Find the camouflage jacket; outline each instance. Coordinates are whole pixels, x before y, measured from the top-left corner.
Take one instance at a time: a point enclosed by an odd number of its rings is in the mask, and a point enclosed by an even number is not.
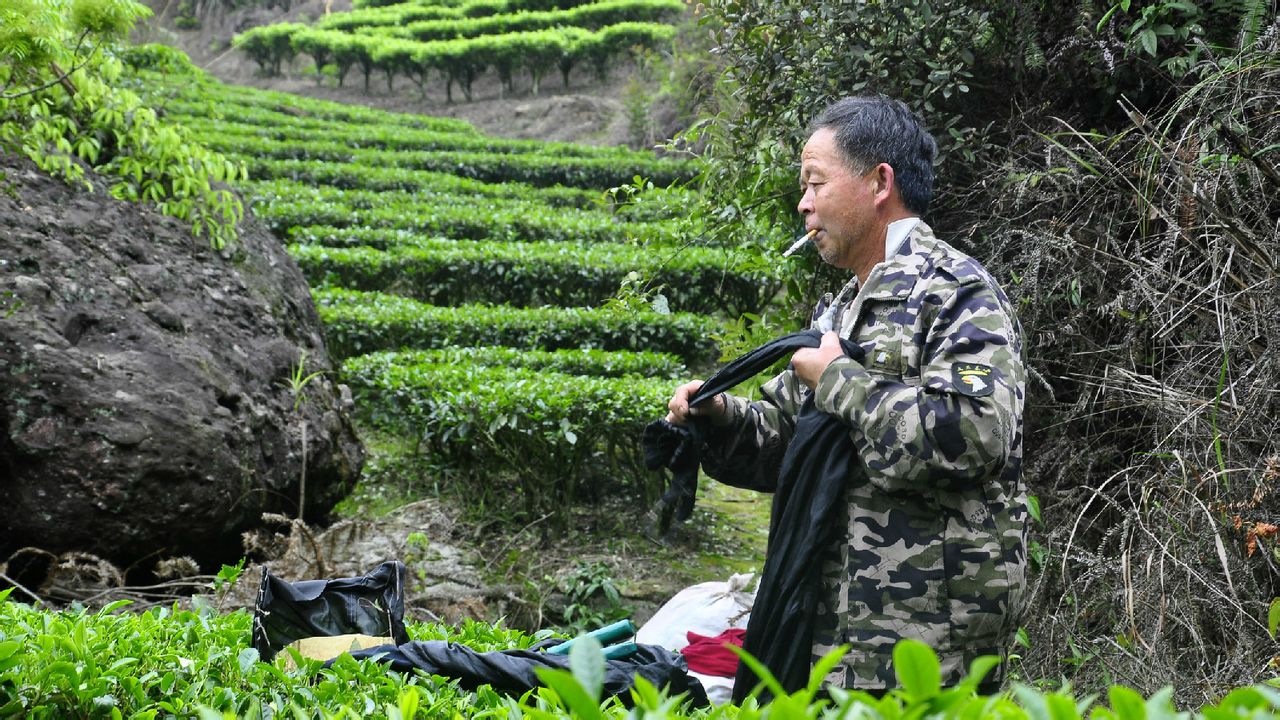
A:
[[[1004,657],[1019,618],[1026,581],[1026,494],[1021,478],[1022,414],[1025,389],[1020,330],[1008,299],[981,264],[940,241],[923,221],[915,227],[893,257],[877,265],[851,302],[836,304],[834,329],[866,349],[865,366],[847,357],[836,358],[822,374],[816,391],[815,406],[844,420],[859,458],[847,486],[847,537],[826,552],[813,658],[843,643],[852,648],[827,681],[836,686],[867,689],[896,686],[891,660],[892,646],[904,637],[922,640],[938,652],[946,685],[960,681],[972,659],[983,654]],[[800,406],[811,392],[789,368],[762,387],[760,402],[727,395],[727,420],[712,433],[702,464],[710,476],[732,485],[772,490]],[[987,678],[999,678],[1003,665]]]

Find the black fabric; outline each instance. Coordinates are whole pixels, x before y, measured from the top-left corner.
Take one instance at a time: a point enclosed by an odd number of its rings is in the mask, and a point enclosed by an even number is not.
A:
[[[803,405],[781,467],[778,486],[773,499],[766,560],[747,628],[743,648],[765,665],[786,691],[793,692],[807,685],[817,618],[817,603],[821,593],[821,553],[845,536],[842,510],[845,488],[857,455],[844,422],[815,408],[811,396]],[[744,662],[735,677],[733,701],[740,704],[760,680]]]
[[[416,670],[457,680],[463,689],[472,690],[486,684],[501,693],[517,697],[542,684],[536,674],[538,668],[569,670],[570,656],[549,654],[532,649],[480,652],[466,646],[444,641],[413,641],[394,646],[390,645],[350,652],[355,659],[374,658],[389,665],[392,670],[405,673]],[[679,654],[655,645],[637,644],[635,652],[625,658],[605,660],[604,693],[609,696],[619,696],[627,705],[631,704],[630,691],[639,675],[649,682],[672,693],[686,693],[694,706],[701,707],[709,704],[705,691],[699,681],[687,674],[687,665]]]
[[[406,567],[398,561],[386,561],[365,576],[324,580],[310,580],[291,583],[273,575],[264,567],[252,629],[252,641],[262,660],[268,662],[282,649],[298,639],[349,634],[363,634],[378,637],[391,637],[397,644],[409,641],[403,620],[404,611],[403,592]]]
[[[772,506],[765,565],[748,624],[743,649],[762,662],[789,693],[806,686],[816,625],[817,603],[821,593],[821,553],[844,537],[846,529],[841,522],[845,488],[857,455],[844,422],[816,408],[810,396],[796,419],[793,435],[782,461]],[[676,498],[685,519],[693,507],[701,447],[710,428],[707,418],[692,417],[684,429],[661,419],[646,427],[643,441],[646,463],[652,469],[667,467],[674,472],[666,497]],[[803,347],[819,347],[823,333],[813,329],[780,337],[741,356],[712,376],[690,400],[691,407],[735,386],[772,366],[778,359]],[[739,704],[760,681],[744,662],[735,677],[733,701]],[[865,353],[860,346],[841,338],[844,355],[862,363]]]
[[[643,455],[647,468],[654,470],[665,467],[673,472],[668,489],[659,502],[660,507],[675,507],[675,520],[684,521],[690,517],[694,505],[701,448],[710,427],[708,418],[690,415],[687,426],[675,425],[662,418],[647,425],[642,436]],[[806,330],[781,337],[748,352],[732,361],[708,379],[690,399],[690,407],[695,406],[742,383],[767,369],[784,356],[804,347],[817,348],[821,342],[821,333],[816,330]],[[862,356],[861,348],[842,340],[846,354]]]

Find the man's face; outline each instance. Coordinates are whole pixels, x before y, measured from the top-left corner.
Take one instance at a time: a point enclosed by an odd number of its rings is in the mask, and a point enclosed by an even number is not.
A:
[[[875,254],[883,255],[883,238],[876,236],[874,173],[856,175],[848,169],[835,141],[835,130],[824,127],[813,134],[802,149],[800,179],[802,195],[797,208],[804,218],[807,231],[817,229],[818,233],[813,241],[823,262],[844,269],[855,269]]]

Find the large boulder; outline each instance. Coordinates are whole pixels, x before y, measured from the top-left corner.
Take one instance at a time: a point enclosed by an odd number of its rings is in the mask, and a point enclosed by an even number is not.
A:
[[[264,511],[297,515],[304,496],[306,518],[317,519],[351,488],[363,463],[363,451],[344,412],[350,396],[338,385],[324,345],[318,316],[301,273],[277,240],[251,219],[241,224],[239,243],[214,252],[184,224],[137,205],[115,200],[100,189],[91,191],[50,178],[25,159],[0,153],[0,499],[0,561],[18,547],[33,546],[54,552],[83,551],[144,571],[159,557],[188,554],[206,565],[240,557],[240,533],[256,524]],[[295,381],[320,371],[295,393]]]

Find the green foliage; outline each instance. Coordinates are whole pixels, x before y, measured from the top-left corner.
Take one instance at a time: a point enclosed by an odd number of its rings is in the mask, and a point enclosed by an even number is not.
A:
[[[242,610],[225,615],[166,608],[137,613],[119,612],[128,603],[116,603],[100,610],[41,611],[3,598],[8,592],[0,593],[0,716],[51,720],[69,717],[224,717],[362,717],[381,714],[387,706],[407,707],[404,698],[411,694],[418,698],[418,717],[476,716],[479,712],[504,705],[505,701],[491,691],[471,693],[460,690],[455,683],[431,677],[390,673],[380,664],[341,659],[327,670],[310,661],[297,670],[285,670],[281,662],[266,665],[248,645],[251,616]],[[461,626],[410,625],[410,632],[415,638],[455,640],[482,651],[528,647],[534,639],[525,634],[485,624],[468,623]]]
[[[408,76],[424,93],[427,78],[434,74],[444,78],[447,101],[452,102],[455,83],[470,100],[472,83],[487,67],[494,67],[508,88],[515,68],[529,69],[536,96],[540,77],[548,71],[559,67],[567,78],[564,67],[585,60],[603,78],[618,57],[634,48],[656,48],[668,45],[676,32],[671,26],[652,22],[621,21],[593,31],[556,22],[552,26],[534,30],[504,30],[502,25],[487,19],[479,25],[492,25],[499,34],[479,34],[483,27],[428,31],[432,38],[444,32],[448,37],[423,41],[392,36],[389,32],[357,34],[336,29],[310,28],[292,23],[256,27],[235,37],[233,43],[256,61],[265,74],[279,75],[281,64],[297,52],[309,55],[318,69],[333,62],[338,85],[342,85],[348,68],[357,63],[363,69],[366,91],[373,71],[382,71],[390,87],[398,75]],[[626,6],[617,7],[615,17],[627,17],[636,13]],[[476,24],[458,20],[460,26]],[[508,29],[521,23],[506,23]]]
[[[987,12],[960,3],[939,4],[926,0],[864,4],[855,13],[837,4],[815,5],[797,0],[785,0],[761,6],[730,0],[706,2],[706,24],[715,33],[720,52],[736,60],[721,76],[717,92],[719,111],[715,117],[685,134],[684,142],[705,144],[704,157],[709,161],[701,182],[708,200],[707,214],[724,223],[722,231],[736,239],[736,244],[781,245],[790,228],[798,227],[795,161],[809,121],[830,102],[850,94],[884,92],[903,99],[925,113],[941,142],[942,160],[955,153],[973,156],[975,129],[962,123],[953,108],[970,87],[975,71],[975,50],[989,34]],[[783,232],[762,232],[762,228],[780,228]]]
[[[620,283],[632,273],[641,273],[667,286],[664,295],[671,308],[689,312],[748,311],[760,306],[781,284],[767,273],[736,267],[734,254],[713,247],[675,250],[612,244],[583,245],[559,242],[519,243],[435,239],[408,240],[385,250],[362,247],[341,248],[312,245],[290,245],[289,250],[313,285],[328,284],[359,290],[392,292],[442,305],[484,302],[524,306],[594,306],[612,298]]]
[[[405,129],[479,137],[477,129],[466,120],[409,113],[398,113],[362,106],[303,97],[295,94],[222,84],[200,71],[195,76],[177,78],[142,70],[128,80],[157,107],[167,107],[170,101],[175,101],[175,115],[185,120],[194,117],[217,119],[253,118],[260,126],[271,126],[282,123],[294,124],[320,130],[337,124],[381,129],[382,134],[390,134]]]
[[[361,148],[408,151],[476,151],[497,154],[524,154],[563,157],[607,158],[620,163],[634,162],[642,158],[621,148],[523,140],[465,134],[449,128],[418,129],[382,123],[370,127],[368,123],[340,122],[245,106],[230,97],[229,102],[210,109],[208,101],[167,101],[164,106],[170,116],[181,120],[184,125],[202,134],[251,134],[278,142],[305,145],[318,142],[344,143]]]
[[[494,717],[560,720],[573,718],[789,720],[795,718],[1009,720],[1273,720],[1280,710],[1280,691],[1265,684],[1239,688],[1195,712],[1177,711],[1168,688],[1146,698],[1123,685],[1109,688],[1104,706],[1093,697],[1076,698],[1066,689],[1046,693],[1020,684],[1009,694],[988,697],[975,694],[976,682],[990,667],[990,658],[976,660],[967,680],[956,688],[938,688],[937,657],[925,646],[906,640],[895,649],[895,668],[901,686],[880,699],[839,689],[820,694],[821,680],[842,654],[835,651],[817,663],[806,687],[787,695],[753,657],[742,655],[773,689],[774,701],[763,705],[753,696],[739,706],[692,709],[682,699],[639,678],[626,705],[615,698],[601,698],[604,662],[599,643],[581,638],[569,656],[570,671],[540,670],[543,687],[519,698],[505,697],[486,686],[468,693],[446,677],[389,672],[380,663],[340,657],[328,669],[307,660],[298,669],[286,670],[282,658],[268,665],[248,645],[252,617],[242,610],[223,615],[164,607],[139,613],[121,612],[128,603],[116,603],[100,610],[43,611],[8,599],[9,590],[0,591],[0,716],[40,720],[70,717],[229,717],[404,718]],[[528,648],[536,638],[496,625],[467,621],[458,626],[409,623],[412,639],[453,641],[480,651]]]
[[[50,0],[13,0],[0,9],[0,136],[0,148],[27,156],[45,171],[71,182],[84,181],[86,165],[110,178],[109,192],[116,198],[151,203],[164,213],[190,223],[193,233],[206,236],[216,249],[234,238],[242,210],[239,200],[216,184],[244,178],[244,168],[201,146],[186,130],[166,124],[132,92],[117,85],[124,67],[116,55],[117,43],[137,19],[150,13],[145,7],[131,0],[77,0],[67,3]]]
[[[280,142],[264,137],[259,131],[251,129],[225,130],[203,134],[203,142],[223,152],[248,154],[263,158],[321,160],[454,173],[458,176],[489,182],[518,182],[541,186],[562,185],[597,188],[625,183],[638,174],[652,178],[655,184],[664,185],[687,180],[695,169],[689,162],[671,159],[617,154],[595,157],[564,157],[553,154],[522,154],[456,150],[385,150],[354,147],[343,140],[331,141]]]
[[[481,344],[548,350],[571,348],[618,350],[647,350],[675,354],[691,364],[703,363],[715,355],[710,336],[719,323],[713,318],[684,313],[636,313],[628,317],[592,308],[514,308],[507,306],[472,305],[455,307],[438,307],[391,295],[319,288],[313,292],[325,325],[330,352],[341,358],[386,349],[413,348],[424,349]]]
[[[454,346],[430,350],[413,350],[372,353],[348,361],[347,367],[357,367],[364,371],[371,366],[380,367],[391,365],[466,365],[474,367],[516,367],[550,371],[563,374],[608,377],[621,377],[630,376],[673,380],[687,372],[684,363],[670,354],[647,351],[631,351],[569,348],[557,350],[542,350],[495,346]]]
[[[535,199],[489,200],[483,215],[476,213],[475,200],[451,195],[424,198],[412,193],[338,190],[276,180],[269,184],[258,183],[242,185],[259,219],[281,235],[293,228],[319,226],[351,230],[354,238],[373,230],[405,231],[421,236],[443,236],[456,239],[532,242],[622,243],[633,241],[664,248],[673,248],[681,228],[670,222],[630,222],[625,218],[595,211],[551,207]],[[325,229],[319,237],[341,237]]]
[[[564,621],[568,635],[577,636],[630,616],[632,609],[623,604],[620,593],[615,584],[611,568],[606,563],[578,561],[573,569],[560,578],[547,577],[543,581],[554,582],[565,596]],[[593,697],[598,701],[599,691],[598,686]],[[601,651],[596,643],[596,654]]]
[[[188,56],[178,49],[165,45],[150,43],[125,47],[119,53],[120,60],[135,74],[141,71],[150,71],[170,79],[175,84],[180,76],[186,80],[199,80],[203,72],[193,64]]]
[[[403,25],[378,26],[387,30],[384,36],[397,37],[422,41],[476,37],[570,26],[597,29],[623,22],[662,22],[684,11],[683,0],[602,0],[562,10],[538,11],[484,16],[477,18],[468,17],[422,20]]]
[[[1205,54],[1237,48],[1246,49],[1256,41],[1268,3],[1255,0],[1212,0],[1206,3],[1197,3],[1186,0],[1121,0],[1107,7],[1095,28],[1095,33],[1104,34],[1113,22],[1125,41],[1125,52],[1130,58],[1153,63],[1174,80],[1183,78]]]
[[[297,362],[291,365],[290,372],[283,384],[294,398],[293,411],[296,413],[305,401],[305,388],[311,381],[327,372],[322,370],[307,372],[306,368],[307,350],[301,349]]]
[[[574,502],[599,500],[605,492],[656,494],[660,479],[644,467],[635,438],[664,405],[673,380],[666,378],[569,374],[574,368],[561,360],[567,355],[534,355],[511,366],[495,364],[511,357],[476,349],[465,362],[451,362],[452,357],[415,354],[373,354],[350,359],[343,366],[343,380],[350,385],[369,422],[419,438],[425,452],[470,483],[464,502],[471,508],[498,508],[518,515],[549,516],[557,526],[567,526]]]

